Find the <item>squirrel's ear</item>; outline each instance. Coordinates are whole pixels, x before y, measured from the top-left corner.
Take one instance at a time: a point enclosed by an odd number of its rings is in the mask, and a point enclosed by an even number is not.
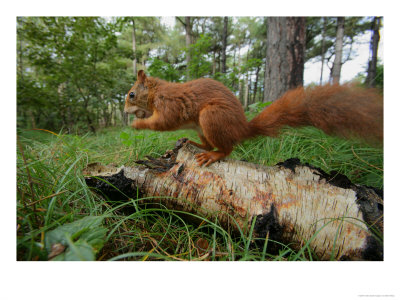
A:
[[[146,79],[146,76],[143,70],[139,70],[137,76],[137,78],[140,83],[144,83]]]

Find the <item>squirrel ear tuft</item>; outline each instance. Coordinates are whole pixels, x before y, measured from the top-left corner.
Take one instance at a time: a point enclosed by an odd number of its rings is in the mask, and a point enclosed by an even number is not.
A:
[[[140,83],[144,83],[147,77],[146,76],[143,70],[139,70],[137,76],[137,78]]]

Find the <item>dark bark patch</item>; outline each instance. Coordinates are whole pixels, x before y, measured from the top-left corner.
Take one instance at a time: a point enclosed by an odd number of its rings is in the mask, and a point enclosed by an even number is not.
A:
[[[377,261],[383,261],[383,243],[376,238],[372,236],[368,236],[370,237],[367,237],[367,244],[362,253],[362,257],[364,260]]]
[[[296,158],[291,158],[284,161],[285,162],[280,162],[275,165],[280,166],[290,170],[294,173],[297,166],[303,166],[303,164],[301,164],[300,159]]]
[[[283,227],[279,223],[278,215],[277,210],[274,205],[271,205],[271,210],[267,214],[261,215],[257,215],[254,228],[254,232],[258,238],[256,241],[257,246],[261,249],[263,248],[265,242],[265,238],[268,233],[268,242],[267,253],[276,253],[282,248],[279,244],[274,242],[285,242],[282,240],[283,232]]]
[[[162,173],[167,171],[172,168],[175,164],[175,160],[160,158],[159,159],[148,156],[146,156],[147,160],[141,160],[135,161],[135,163],[143,165],[147,167],[147,168],[157,172]]]
[[[290,170],[294,173],[296,167],[306,167],[310,169],[314,174],[319,175],[321,179],[325,179],[329,184],[342,188],[347,189],[351,188],[354,186],[348,177],[335,171],[333,171],[329,174],[319,168],[312,166],[307,163],[301,163],[300,159],[296,158],[291,158],[277,164],[277,166],[280,166]]]
[[[185,165],[183,164],[181,164],[178,168],[175,174],[174,172],[172,175],[179,183],[184,184],[185,182],[185,174],[184,169],[185,171]]]
[[[110,200],[126,200],[130,198],[137,198],[143,197],[143,193],[140,190],[134,193],[135,189],[132,188],[134,181],[128,178],[124,174],[123,168],[121,171],[111,176],[85,176],[85,181],[88,186],[94,191],[99,192]]]
[[[183,163],[178,169],[177,171],[177,175],[180,175],[184,169],[185,168]]]

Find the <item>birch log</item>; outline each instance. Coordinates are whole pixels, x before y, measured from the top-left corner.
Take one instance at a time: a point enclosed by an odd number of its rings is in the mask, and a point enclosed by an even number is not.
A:
[[[101,191],[111,198],[119,194],[112,185],[130,197],[157,197],[156,201],[160,201],[168,208],[191,212],[204,217],[217,217],[222,226],[235,229],[239,225],[242,231],[249,232],[254,220],[253,235],[261,241],[263,246],[266,235],[272,241],[277,241],[298,250],[307,245],[320,260],[327,260],[333,258],[337,260],[383,260],[383,203],[382,194],[373,188],[352,184],[347,177],[339,174],[328,174],[317,168],[299,163],[299,159],[291,159],[272,167],[257,165],[251,163],[226,159],[206,167],[198,167],[193,156],[201,150],[183,141],[178,141],[176,148],[168,151],[161,158],[138,161],[139,167],[124,167],[104,166],[96,163],[88,165],[83,171],[87,185]],[[268,242],[269,249],[273,242]]]

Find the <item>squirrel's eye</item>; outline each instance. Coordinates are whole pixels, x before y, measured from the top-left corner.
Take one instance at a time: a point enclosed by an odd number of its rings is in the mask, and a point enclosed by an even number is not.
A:
[[[134,92],[130,92],[129,95],[130,99],[133,99],[135,97],[135,93]]]

